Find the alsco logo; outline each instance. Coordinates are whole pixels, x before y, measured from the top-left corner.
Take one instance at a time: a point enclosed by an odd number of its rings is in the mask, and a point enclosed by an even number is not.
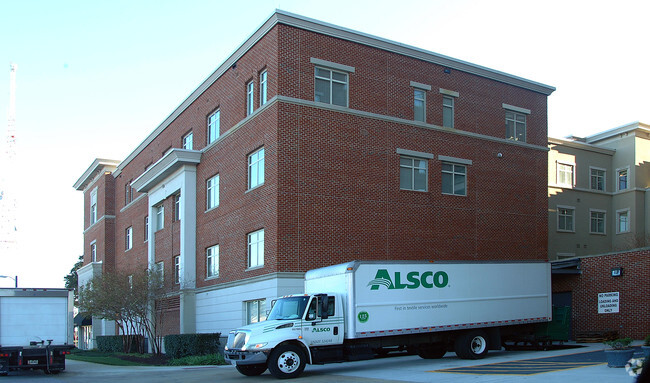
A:
[[[407,272],[405,282],[402,282],[402,276],[400,272],[395,272],[392,279],[387,269],[378,269],[375,278],[368,283],[368,286],[371,286],[371,290],[378,290],[380,286],[384,286],[388,289],[402,289],[406,288],[411,289],[415,289],[421,286],[424,288],[434,288],[432,287],[442,288],[447,286],[449,281],[448,274],[442,271],[435,272],[427,271],[421,274],[417,271]]]

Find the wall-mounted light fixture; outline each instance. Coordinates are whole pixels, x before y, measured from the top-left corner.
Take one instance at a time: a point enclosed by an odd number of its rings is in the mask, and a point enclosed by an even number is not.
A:
[[[614,277],[618,277],[622,276],[623,272],[623,268],[621,267],[611,268],[611,276]]]

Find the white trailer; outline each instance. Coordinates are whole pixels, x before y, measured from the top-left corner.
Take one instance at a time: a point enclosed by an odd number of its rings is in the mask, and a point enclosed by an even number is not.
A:
[[[27,369],[43,369],[47,374],[56,373],[65,370],[65,356],[74,348],[73,337],[73,291],[66,289],[38,289],[16,288],[1,288],[0,293],[0,375],[7,375],[10,370]]]
[[[266,321],[231,331],[224,356],[244,375],[259,375],[267,369],[278,378],[298,377],[307,363],[317,364],[367,359],[393,351],[410,351],[424,358],[442,358],[447,351],[453,351],[461,358],[472,359],[483,358],[489,349],[501,349],[502,336],[528,332],[531,325],[551,321],[551,270],[548,262],[405,262],[356,261],[308,271],[305,277],[305,293],[283,297],[276,300]]]

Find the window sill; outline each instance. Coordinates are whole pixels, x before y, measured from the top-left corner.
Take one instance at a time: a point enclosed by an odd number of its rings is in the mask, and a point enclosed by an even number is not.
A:
[[[245,194],[253,191],[265,185],[264,184],[264,183],[257,185],[254,187],[250,188],[246,190]]]
[[[215,206],[210,208],[204,211],[204,213],[207,213],[215,210],[220,206],[218,205]]]
[[[207,277],[203,280],[207,281],[216,280],[219,278],[219,275],[214,276]]]
[[[608,235],[606,233],[596,232],[589,232],[590,235],[595,235],[604,236]]]
[[[250,267],[245,269],[245,272],[252,271],[264,268],[264,265],[260,265],[258,266]]]
[[[569,230],[557,229],[557,232],[562,233],[575,233],[575,230]]]
[[[415,192],[422,193],[426,193],[429,191],[427,190],[420,190],[408,189],[400,188],[400,191]]]
[[[467,194],[461,195],[461,194],[445,193],[444,192],[440,194],[450,196],[463,197],[467,197]]]

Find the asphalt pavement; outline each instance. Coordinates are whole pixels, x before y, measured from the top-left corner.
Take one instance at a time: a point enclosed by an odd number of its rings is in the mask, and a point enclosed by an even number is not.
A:
[[[545,351],[490,351],[484,360],[465,360],[457,358],[454,353],[448,353],[443,359],[427,360],[414,356],[389,357],[365,361],[323,365],[308,365],[302,375],[292,382],[327,383],[336,382],[371,383],[434,382],[438,383],[493,382],[536,382],[540,383],[559,382],[582,383],[609,382],[635,383],[635,379],[628,374],[624,368],[608,368],[606,362],[602,344],[583,344],[579,348]],[[46,375],[41,371],[11,372],[9,376],[0,378],[0,383],[62,382],[69,383],[113,383],[117,381],[148,383],[180,382],[187,383],[214,381],[221,383],[239,382],[246,383],[278,381],[267,372],[257,377],[247,377],[238,373],[233,366],[157,367],[118,367],[68,360],[66,371],[57,375]],[[639,348],[636,357],[642,353]]]

